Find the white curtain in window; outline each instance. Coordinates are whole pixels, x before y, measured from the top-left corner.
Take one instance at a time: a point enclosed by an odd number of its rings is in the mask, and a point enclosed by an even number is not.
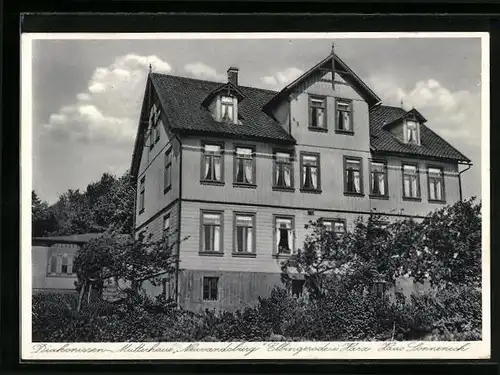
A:
[[[291,186],[291,167],[289,165],[285,165],[284,168],[284,174],[285,182],[286,186]]]
[[[323,127],[324,125],[324,110],[319,108],[316,110],[317,116],[317,126],[319,127]]]
[[[343,125],[345,130],[350,130],[350,113],[346,111],[344,111],[340,113],[343,117]]]
[[[412,182],[411,180],[412,186],[412,195],[413,197],[417,197],[417,180],[416,176],[412,176]]]
[[[404,179],[404,188],[405,196],[410,196],[410,181],[409,176],[405,176]]]
[[[436,180],[436,199],[442,199],[442,195],[441,182],[440,180]]]
[[[245,169],[244,168],[245,172],[246,181],[251,182],[249,183],[253,182],[253,171],[252,164],[251,160],[246,160],[244,161]]]
[[[205,162],[205,171],[204,173],[205,179],[209,179],[210,177],[209,173],[210,163],[210,158],[208,157],[206,157],[204,158]]]
[[[253,250],[253,228],[249,227],[247,231],[247,246],[246,251],[248,252],[252,252]]]
[[[318,183],[317,185],[318,179],[317,172],[317,168],[311,168],[311,175],[313,187],[315,189],[319,188],[318,187]]]
[[[71,256],[69,256],[68,261],[68,274],[73,274],[73,257]]]
[[[385,181],[384,175],[380,174],[378,174],[378,178],[380,194],[383,195],[385,195],[385,186],[384,179]]]
[[[355,192],[360,192],[360,178],[359,173],[360,172],[357,171],[353,172],[353,176]]]
[[[213,241],[214,241],[213,246],[213,251],[217,252],[220,251],[220,228],[219,226],[215,226],[214,228],[214,232]]]
[[[221,162],[219,157],[214,157],[213,160],[214,160],[215,178],[216,180],[220,180],[221,172]]]
[[[293,234],[292,229],[288,229],[288,233],[287,231],[288,237],[288,241],[289,249],[292,250],[293,250]]]

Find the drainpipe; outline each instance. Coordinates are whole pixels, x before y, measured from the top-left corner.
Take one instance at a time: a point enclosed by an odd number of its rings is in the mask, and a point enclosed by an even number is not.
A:
[[[461,171],[460,170],[458,174],[459,188],[459,193],[460,201],[464,200],[463,199],[462,194],[462,187],[461,178],[461,174],[470,169],[473,165],[472,163],[468,163],[467,166],[469,166],[465,169]]]
[[[175,288],[175,292],[176,306],[179,307],[179,270],[180,256],[181,234],[181,216],[182,194],[182,143],[178,135],[174,133],[174,135],[177,140],[179,144],[179,201],[178,206],[179,204],[178,213],[178,245],[176,257],[176,269]]]

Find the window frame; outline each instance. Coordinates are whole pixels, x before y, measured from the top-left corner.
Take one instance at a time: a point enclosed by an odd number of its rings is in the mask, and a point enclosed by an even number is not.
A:
[[[272,182],[273,180],[272,189],[275,191],[286,191],[291,192],[295,191],[294,183],[295,185],[294,173],[295,151],[292,149],[276,149],[278,148],[272,150],[273,165],[272,168]],[[276,158],[277,153],[286,153],[290,155],[290,187],[277,185],[277,181],[276,176],[277,165],[283,162],[277,162],[277,156]]]
[[[138,206],[139,210],[139,214],[142,214],[145,210],[145,176],[143,176],[139,181],[139,204]]]
[[[256,145],[234,144],[233,157],[233,186],[252,187],[257,187],[256,172]],[[239,159],[237,151],[239,148],[244,149],[248,149],[252,150],[252,173],[253,181],[250,183],[241,182],[237,181],[237,164]]]
[[[220,122],[229,123],[234,123],[238,122],[235,119],[235,114],[236,110],[234,102],[234,96],[228,95],[220,95]],[[224,120],[224,116],[223,109],[225,106],[232,107],[232,116],[233,117],[228,120]],[[231,99],[231,103],[225,103],[222,98],[229,98]]]
[[[171,189],[172,185],[172,147],[170,147],[165,151],[164,156],[164,194],[165,194]],[[168,181],[168,185],[166,185],[166,179],[167,175],[169,176]]]
[[[218,276],[203,276],[202,279],[202,286],[201,290],[202,294],[202,301],[207,302],[215,302],[219,300],[219,294],[220,296],[219,289],[219,283],[220,277]],[[211,293],[210,286],[209,284],[208,286],[208,295],[206,299],[205,296],[205,281],[206,279],[208,284],[209,280],[213,280],[215,279],[216,280],[215,285],[216,283],[216,294],[215,298],[210,298]]]
[[[204,209],[200,209],[200,228],[199,235],[200,239],[199,248],[199,255],[216,256],[224,256],[224,211],[222,210]],[[204,250],[205,233],[204,222],[204,214],[215,214],[220,216],[219,251],[208,251]]]
[[[300,174],[299,172],[300,177],[300,191],[310,193],[322,193],[321,186],[321,164],[320,153],[300,151]],[[304,178],[303,174],[304,160],[304,156],[309,156],[316,157],[317,179],[317,188],[310,188],[304,187]]]
[[[206,185],[225,185],[225,172],[224,174],[225,166],[225,157],[224,142],[218,141],[202,141],[201,146],[201,150],[200,173],[200,183]],[[204,172],[205,150],[206,146],[220,146],[220,180],[213,180],[205,179]]]
[[[428,196],[428,201],[432,203],[446,203],[446,198],[445,177],[445,172],[443,167],[441,166],[429,164],[426,167],[427,174]],[[431,193],[430,195],[431,189],[431,178],[435,180],[435,177],[431,177],[430,174],[429,169],[439,169],[440,171],[440,176],[442,188],[441,189],[441,198],[443,199],[431,199]]]
[[[163,218],[162,237],[165,242],[167,249],[170,245],[170,240],[171,220],[170,222],[171,217],[171,213],[169,212],[165,214],[164,213]],[[164,226],[168,218],[168,227]]]
[[[322,217],[321,216],[320,221],[324,226],[324,222],[332,222],[332,232],[333,232],[337,234],[341,232],[337,232],[334,230],[335,224],[336,223],[342,223],[344,227],[344,231],[343,231],[342,235],[345,235],[347,232],[347,219],[345,218],[338,218],[326,217]]]
[[[309,94],[308,97],[308,112],[309,116],[308,129],[311,131],[328,132],[327,100],[327,96],[323,95]],[[314,107],[323,109],[323,126],[312,126],[313,113],[312,108]],[[321,100],[323,103],[323,108],[317,105],[313,105],[313,100]]]
[[[362,157],[352,156],[348,156],[344,155],[343,157],[343,161],[344,191],[344,195],[349,196],[360,196],[360,197],[364,196],[364,187],[363,164],[363,159]],[[347,166],[347,165],[350,160],[354,160],[359,162],[360,167],[359,171],[360,179],[360,192],[352,192],[347,190],[348,185]]]
[[[340,134],[349,135],[353,135],[354,133],[354,121],[353,116],[354,118],[353,100],[351,99],[339,98],[335,98],[335,122],[334,126],[335,130],[335,133]],[[349,121],[350,123],[350,128],[351,130],[340,129],[338,125],[339,111],[338,106],[339,102],[342,102],[348,104],[349,108],[350,117]]]
[[[295,225],[295,218],[293,215],[279,214],[273,214],[273,257],[288,257],[296,252],[295,247],[296,240]],[[279,219],[291,220],[291,222],[292,242],[291,246],[290,253],[280,253],[277,243],[277,220]]]
[[[383,159],[373,158],[374,159],[369,159],[369,196],[370,198],[381,199],[389,199],[389,194],[388,173],[389,169],[387,160]],[[384,176],[385,174],[384,183],[385,194],[374,194],[372,190],[373,190],[373,186],[372,179],[373,168],[372,163],[384,164]]]
[[[417,119],[413,117],[409,117],[404,120],[404,129],[403,140],[405,144],[421,146],[420,131],[420,123]],[[410,143],[408,137],[408,122],[412,122],[416,124],[416,142]]]
[[[65,251],[59,247],[54,248],[50,246],[47,252],[47,259],[46,276],[49,277],[68,277],[66,278],[76,277],[76,273],[74,270],[74,262],[76,255],[76,253],[71,254],[71,252]],[[67,267],[67,272],[62,273],[63,264],[63,260],[66,255],[67,263],[65,266]],[[52,259],[55,259],[55,272],[52,272]],[[71,269],[71,273],[68,272]]]
[[[237,257],[245,257],[256,258],[256,237],[257,239],[256,233],[257,229],[256,224],[256,212],[233,211],[233,243],[232,256]],[[252,252],[238,252],[237,247],[237,224],[236,226],[238,216],[252,216],[252,227],[253,231],[252,238]]]
[[[419,164],[417,163],[411,162],[407,162],[403,161],[401,165],[401,169],[402,193],[402,199],[406,201],[421,201],[421,190],[420,171]],[[404,167],[406,166],[411,166],[416,168],[416,172],[415,172],[417,179],[417,195],[416,197],[406,196],[405,193],[404,180],[405,176],[405,172]]]

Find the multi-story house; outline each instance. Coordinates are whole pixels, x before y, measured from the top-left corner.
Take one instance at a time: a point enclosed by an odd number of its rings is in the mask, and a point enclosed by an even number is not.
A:
[[[227,84],[153,73],[148,76],[134,151],[131,170],[137,184],[135,236],[157,239],[163,236],[184,239],[176,248],[179,272],[154,293],[169,293],[182,307],[190,309],[218,308],[233,309],[248,305],[280,283],[280,262],[302,245],[307,233],[304,227],[311,220],[321,219],[335,231],[344,232],[352,226],[355,219],[375,210],[392,218],[421,217],[430,211],[461,199],[459,164],[470,164],[470,160],[427,127],[425,117],[418,111],[382,105],[380,98],[333,52],[279,92],[238,85],[238,68],[228,68]],[[293,287],[300,290],[300,279]]]

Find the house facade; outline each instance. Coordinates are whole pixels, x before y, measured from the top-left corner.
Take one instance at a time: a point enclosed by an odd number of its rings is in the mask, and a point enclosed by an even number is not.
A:
[[[137,237],[158,239],[164,236],[180,242],[176,247],[178,271],[163,288],[147,287],[152,294],[167,293],[182,307],[193,310],[216,308],[232,310],[253,304],[259,296],[266,296],[275,285],[280,285],[280,263],[301,246],[308,232],[304,227],[308,222],[320,219],[334,231],[342,233],[350,229],[357,218],[375,211],[394,219],[408,217],[421,218],[430,211],[461,199],[459,165],[470,164],[470,160],[426,126],[427,119],[416,109],[408,110],[383,105],[379,97],[333,52],[279,92],[238,85],[238,69],[229,67],[226,84],[175,76],[149,73],[134,150],[131,170],[137,184],[134,230]]]

